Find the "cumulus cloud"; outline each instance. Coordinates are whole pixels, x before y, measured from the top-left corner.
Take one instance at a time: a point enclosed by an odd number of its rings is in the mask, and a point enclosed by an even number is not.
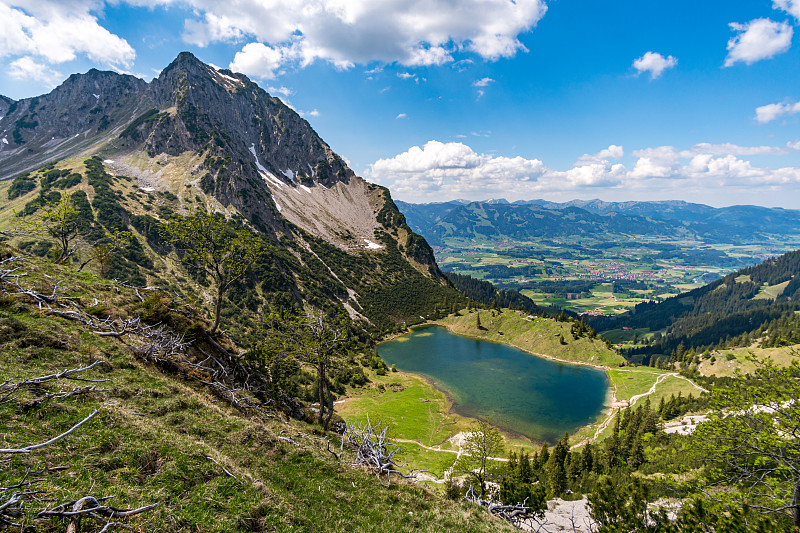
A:
[[[634,60],[632,66],[637,70],[637,74],[649,71],[651,79],[659,78],[666,69],[675,67],[679,61],[676,58],[670,55],[666,57],[656,52],[648,51],[641,57]]]
[[[622,146],[615,145],[611,145],[607,148],[602,150],[595,154],[585,154],[577,159],[575,166],[579,166],[586,163],[598,163],[612,159],[621,159],[624,155],[624,151]]]
[[[92,2],[39,0],[35,1],[19,0],[7,0],[0,3],[0,57],[22,56],[13,62],[12,72],[20,72],[33,62],[45,66],[45,71],[38,79],[54,72],[47,69],[46,65],[58,64],[73,60],[81,54],[102,65],[118,68],[130,68],[135,57],[135,51],[125,40],[113,34],[101,26],[92,11],[99,6]]]
[[[501,191],[517,187],[521,184],[534,183],[541,177],[545,169],[541,161],[537,159],[530,160],[519,157],[510,158],[479,154],[463,143],[456,142],[444,143],[433,140],[426,143],[423,147],[413,146],[407,151],[390,158],[380,159],[370,166],[369,173],[373,177],[391,181],[393,189],[400,194],[413,194],[419,191],[432,193],[446,189],[457,196],[483,192]]]
[[[423,201],[457,198],[483,199],[495,196],[526,197],[543,192],[575,192],[587,188],[626,189],[647,189],[670,187],[674,190],[730,185],[742,188],[787,185],[800,186],[800,168],[788,167],[773,169],[757,167],[739,155],[778,155],[800,150],[800,141],[781,147],[745,147],[727,143],[721,144],[700,143],[682,151],[670,146],[651,147],[631,152],[635,159],[631,168],[612,160],[624,157],[623,147],[614,144],[593,155],[585,154],[578,159],[573,167],[564,171],[546,167],[541,160],[480,154],[465,144],[458,142],[445,143],[433,140],[421,147],[416,145],[393,157],[380,159],[370,166],[367,173],[371,178],[389,186],[398,196]]]
[[[22,80],[35,80],[41,82],[50,87],[53,87],[64,78],[61,73],[54,71],[43,64],[38,63],[30,57],[25,56],[17,59],[11,62],[8,73],[11,78]]]
[[[236,53],[233,60],[230,64],[230,69],[233,71],[264,79],[271,79],[275,77],[283,62],[286,55],[286,50],[276,49],[260,43],[249,43],[242,48],[242,50]]]
[[[755,118],[758,123],[764,124],[780,118],[781,116],[800,113],[800,102],[793,103],[795,104],[781,103],[769,104],[756,108],[756,114]]]
[[[399,113],[396,117],[396,119],[402,119],[407,117],[406,113]]]
[[[268,93],[281,94],[288,97],[294,94],[294,91],[284,86],[279,87],[270,86],[268,89]]]
[[[495,80],[489,77],[485,77],[472,83],[473,87],[486,87],[495,81]]]
[[[364,0],[316,0],[312,2],[298,2],[294,0],[238,0],[234,2],[219,2],[215,0],[181,0],[196,13],[184,23],[183,39],[200,47],[222,41],[260,43],[274,49],[291,48],[293,53],[280,56],[284,64],[294,62],[301,67],[318,60],[329,62],[341,68],[348,68],[356,64],[393,63],[409,66],[427,66],[454,63],[469,52],[487,60],[495,60],[526,51],[518,36],[531,30],[545,14],[547,7],[544,0],[463,0],[455,3],[450,0],[410,0],[405,2]],[[126,0],[137,5],[163,6],[172,4],[176,0]],[[276,69],[270,68],[266,77]]]
[[[795,19],[800,20],[800,0],[773,0],[773,7],[784,11],[794,17]]]
[[[738,62],[743,62],[749,65],[758,61],[769,58],[786,51],[790,48],[794,29],[786,22],[779,23],[766,18],[754,19],[747,24],[729,23],[732,30],[740,33],[729,40],[727,46],[728,54],[725,61],[724,66],[729,67]]]

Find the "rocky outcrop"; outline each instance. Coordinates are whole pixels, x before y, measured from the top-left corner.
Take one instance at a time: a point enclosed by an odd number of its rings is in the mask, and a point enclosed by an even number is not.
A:
[[[0,120],[8,113],[9,108],[16,102],[10,98],[6,97],[7,96],[0,95]]]

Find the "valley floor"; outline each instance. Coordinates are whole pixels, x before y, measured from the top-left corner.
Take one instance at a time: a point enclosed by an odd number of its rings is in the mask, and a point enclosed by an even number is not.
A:
[[[604,370],[609,377],[609,390],[604,411],[596,421],[577,430],[570,438],[573,447],[604,439],[610,431],[619,409],[650,399],[651,405],[656,406],[662,398],[668,399],[673,394],[698,394],[705,389],[677,373],[646,367],[619,367],[622,358],[597,339],[593,340],[583,337],[574,340],[570,333],[570,324],[539,318],[529,321],[524,313],[506,310],[501,312],[482,310],[463,315],[453,316],[434,322],[460,335],[509,344],[533,355],[571,364],[582,364]],[[415,468],[430,470],[439,480],[453,462],[459,450],[458,443],[460,435],[469,428],[472,420],[454,412],[451,400],[426,377],[394,370],[384,375],[370,374],[371,383],[365,388],[349,389],[346,398],[336,406],[337,411],[347,422],[379,419],[391,428],[389,434],[396,442],[403,444],[404,460]],[[518,435],[505,432],[506,449],[538,450],[539,444]],[[481,317],[482,330],[476,327],[478,312]],[[559,334],[568,340],[563,346],[558,339]]]

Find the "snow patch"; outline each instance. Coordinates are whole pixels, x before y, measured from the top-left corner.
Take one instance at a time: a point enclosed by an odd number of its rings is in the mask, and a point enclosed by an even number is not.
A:
[[[291,169],[288,169],[281,171],[290,181],[294,181],[294,173]]]
[[[269,171],[259,162],[258,157],[255,150],[255,146],[254,143],[251,143],[249,150],[253,156],[255,160],[258,170],[265,173],[269,173]]]
[[[308,187],[304,185],[300,184],[298,184],[298,188],[299,187],[305,191],[310,194],[312,193],[312,190]]]
[[[366,246],[367,249],[381,249],[384,247],[367,239],[363,240],[367,243]]]
[[[6,137],[3,137],[2,142],[7,145],[9,144],[9,143]]]
[[[220,78],[219,82],[227,89],[231,90],[237,87],[243,87],[244,83],[239,79],[223,73],[216,66],[212,66],[210,71],[214,75],[219,78]]]
[[[260,171],[259,173],[263,180],[270,184],[272,184],[278,187],[283,187],[286,185],[275,176],[269,172]]]
[[[275,202],[274,202],[278,212],[282,212],[282,208],[279,203]],[[274,201],[274,197],[273,200]]]
[[[249,149],[255,160],[256,165],[260,175],[266,182],[271,183],[277,186],[281,187],[285,185],[284,183],[280,181],[277,177],[270,172],[259,162],[255,149],[254,143],[251,143]]]
[[[155,190],[155,188],[151,187],[140,187],[141,190],[147,192],[154,192]]]
[[[102,161],[104,162],[102,163],[107,164],[113,164],[114,162],[114,160],[107,159]]]
[[[94,94],[93,92],[93,96],[97,99],[99,100],[100,96],[99,94]]]
[[[314,178],[315,176],[315,170],[310,163],[307,163],[308,166],[311,172],[311,177]]]

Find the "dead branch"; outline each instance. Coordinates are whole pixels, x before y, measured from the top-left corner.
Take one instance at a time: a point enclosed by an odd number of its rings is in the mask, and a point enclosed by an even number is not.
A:
[[[112,519],[125,518],[154,509],[158,504],[153,504],[134,509],[122,509],[100,503],[111,498],[110,496],[99,498],[91,496],[86,496],[79,499],[63,503],[51,509],[45,509],[37,514],[37,518],[55,517],[71,519],[67,532],[77,532],[82,517],[90,518],[105,524],[101,531],[107,531],[111,527],[120,527],[132,529],[129,525],[111,521]]]
[[[382,428],[380,423],[373,425],[367,416],[366,423],[352,425],[348,424],[345,433],[349,444],[356,449],[356,457],[353,464],[365,467],[378,478],[380,484],[388,488],[391,481],[391,475],[394,474],[405,479],[416,478],[416,470],[404,475],[397,467],[398,463],[395,459],[395,455],[400,451],[400,447],[394,443],[388,442],[387,437],[388,425]]]
[[[516,527],[526,529],[532,531],[540,531],[547,532],[543,528],[547,524],[547,520],[542,520],[541,514],[537,512],[527,505],[528,497],[521,503],[511,505],[482,499],[474,494],[472,485],[471,484],[463,499],[487,509],[492,514],[509,522]]]
[[[42,448],[52,444],[62,439],[75,431],[98,414],[99,410],[95,409],[91,414],[65,432],[45,442],[39,444],[27,446],[19,449],[0,449],[0,453],[5,454],[28,453]]]
[[[49,393],[40,397],[34,398],[30,401],[30,405],[38,405],[52,399],[63,399],[95,393],[104,392],[108,392],[108,389],[97,389],[96,386],[86,386],[84,387],[76,387],[68,391],[62,391],[54,393]]]
[[[206,456],[205,458],[211,461],[220,467],[226,475],[235,479],[236,479],[236,476],[229,471],[217,461],[211,457],[210,456]]]
[[[44,376],[27,379],[16,383],[13,383],[9,380],[0,384],[0,405],[8,402],[12,400],[15,393],[23,389],[31,389],[39,387],[48,382],[62,379],[97,383],[110,381],[106,379],[101,380],[78,377],[77,374],[87,371],[103,361],[98,360],[85,367],[65,370]],[[100,392],[91,387],[84,387],[82,388],[75,388],[69,393],[64,392],[56,393],[42,397],[35,403],[39,403],[54,398],[64,398],[92,392]]]

